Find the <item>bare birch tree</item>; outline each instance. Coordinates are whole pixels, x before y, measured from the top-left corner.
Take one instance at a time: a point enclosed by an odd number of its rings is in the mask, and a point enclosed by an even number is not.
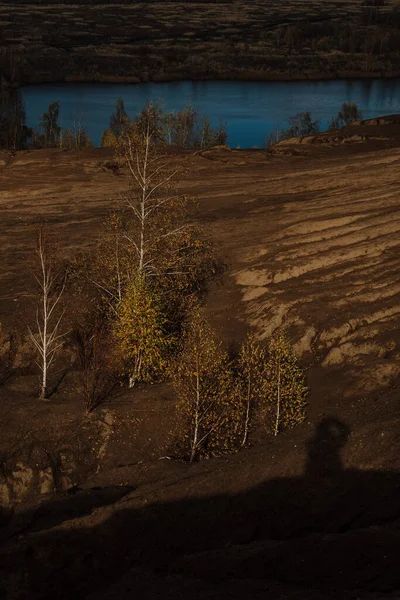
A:
[[[170,301],[166,302],[175,313],[182,313],[182,309],[177,310],[193,293],[202,292],[210,279],[223,272],[223,265],[216,255],[214,246],[209,242],[199,226],[189,222],[187,211],[187,199],[175,189],[180,171],[153,132],[156,128],[149,118],[147,122],[143,114],[139,125],[133,124],[125,128],[119,139],[116,152],[119,163],[128,167],[129,186],[121,199],[125,210],[112,216],[94,255],[86,263],[88,278],[100,293],[102,304],[107,306],[113,317],[118,316],[118,308],[130,284],[139,279],[152,282]]]
[[[174,190],[173,183],[179,170],[172,168],[170,158],[160,152],[160,147],[153,143],[153,135],[149,124],[145,131],[132,127],[122,138],[118,152],[119,157],[128,167],[131,183],[128,193],[122,196],[131,216],[127,228],[125,236],[134,249],[136,273],[131,274],[146,278],[174,271],[178,263],[180,240],[188,226],[182,219],[186,200]]]
[[[38,305],[36,312],[36,321],[34,329],[29,328],[30,337],[38,353],[38,359],[37,364],[41,372],[40,399],[47,399],[49,394],[48,383],[49,371],[56,355],[62,344],[62,340],[66,334],[59,331],[64,312],[60,302],[65,290],[66,279],[57,267],[55,254],[53,246],[53,240],[45,232],[42,226],[38,234],[37,247],[36,251],[39,267],[35,276],[39,289]]]
[[[115,318],[118,314],[118,309],[129,283],[133,279],[132,264],[135,258],[132,254],[132,248],[126,239],[120,214],[114,213],[106,220],[104,232],[93,256],[86,256],[82,264],[89,280],[97,289],[99,294],[98,303],[98,309],[102,313],[106,310]]]

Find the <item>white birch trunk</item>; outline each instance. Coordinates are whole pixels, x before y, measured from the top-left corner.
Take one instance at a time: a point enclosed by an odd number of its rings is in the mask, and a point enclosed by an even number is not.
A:
[[[49,250],[46,246],[46,241],[42,230],[39,234],[37,253],[40,263],[40,275],[36,279],[41,289],[40,300],[42,307],[40,311],[39,307],[36,314],[36,333],[29,329],[31,339],[39,354],[39,359],[37,363],[41,371],[40,393],[39,397],[43,400],[47,399],[49,394],[48,387],[48,379],[49,369],[58,350],[62,345],[61,340],[66,334],[58,334],[63,312],[57,316],[57,307],[65,289],[65,279],[60,290],[57,295],[53,295],[53,289],[56,283],[57,275],[54,271],[51,257],[49,257]]]
[[[193,461],[195,457],[198,444],[199,435],[200,413],[200,400],[201,402],[200,393],[200,386],[199,365],[197,359],[196,364],[196,373],[195,408],[195,412],[194,421],[195,419],[193,437],[191,448],[190,462],[194,462]]]
[[[42,335],[43,353],[42,376],[41,393],[40,395],[41,399],[46,399],[47,395],[47,373],[48,367],[47,363],[48,353],[48,309],[48,292],[47,287],[48,286],[44,285],[43,290],[43,337]],[[45,282],[45,274],[44,265],[42,262],[43,270],[43,277]]]
[[[246,443],[248,438],[249,426],[250,422],[251,400],[251,380],[249,375],[248,382],[247,397],[246,414],[245,418],[244,435],[242,441],[242,445],[243,447]]]
[[[280,359],[279,357],[278,366],[278,372],[277,393],[277,409],[275,426],[274,435],[277,436],[279,431],[280,416],[281,410],[281,372]]]

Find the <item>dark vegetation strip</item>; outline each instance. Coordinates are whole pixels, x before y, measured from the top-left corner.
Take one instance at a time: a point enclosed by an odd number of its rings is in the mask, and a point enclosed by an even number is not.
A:
[[[310,2],[302,6],[288,2],[264,5],[259,3],[232,4],[232,9],[227,12],[225,3],[156,2],[103,4],[98,2],[66,4],[24,3],[0,4],[0,20],[3,24],[0,52],[0,73],[5,81],[14,86],[26,83],[74,80],[91,81],[123,81],[125,77],[133,81],[192,79],[261,79],[308,79],[365,76],[393,76],[400,73],[400,11],[398,5],[381,0],[366,0],[361,3]]]

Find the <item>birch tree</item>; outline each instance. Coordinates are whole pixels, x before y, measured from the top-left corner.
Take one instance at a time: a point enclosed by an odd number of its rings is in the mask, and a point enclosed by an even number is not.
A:
[[[127,291],[118,308],[118,317],[115,328],[115,335],[119,344],[125,366],[124,371],[129,375],[129,387],[132,388],[138,382],[153,382],[166,370],[168,354],[174,338],[166,333],[166,318],[163,311],[160,295],[154,288],[139,275],[136,279],[129,284]]]
[[[195,147],[196,132],[195,129],[198,116],[196,110],[189,104],[181,111],[176,113],[177,125],[173,143],[179,147]]]
[[[182,351],[176,363],[173,375],[174,388],[177,395],[177,406],[178,422],[176,428],[181,455],[188,458],[192,462],[204,456],[215,453],[227,446],[228,438],[226,426],[230,422],[228,406],[229,400],[227,369],[227,357],[216,340],[215,334],[199,308],[195,307],[186,329],[185,340]]]
[[[64,311],[61,307],[61,302],[65,289],[66,278],[57,266],[53,240],[41,227],[38,234],[36,253],[38,261],[38,269],[34,276],[39,288],[38,303],[36,311],[35,328],[29,328],[30,337],[38,353],[37,364],[41,372],[40,392],[39,397],[44,400],[49,396],[48,380],[51,367],[58,351],[61,347],[66,333],[60,333]]]
[[[237,363],[237,375],[236,392],[239,398],[242,415],[242,433],[240,442],[241,446],[245,446],[247,442],[252,422],[255,415],[263,404],[264,396],[264,389],[266,385],[266,351],[260,346],[252,335],[248,335],[241,347]]]
[[[154,143],[149,129],[145,134],[133,125],[120,138],[117,155],[120,163],[124,164],[128,172],[129,188],[121,197],[126,210],[108,218],[106,229],[94,253],[82,256],[76,267],[77,281],[81,275],[96,289],[92,304],[99,316],[109,321],[119,343],[125,370],[127,367],[131,387],[138,381],[149,381],[143,366],[147,359],[165,361],[165,352],[173,352],[192,296],[204,293],[208,283],[213,277],[223,272],[224,266],[216,255],[214,245],[207,240],[200,227],[188,222],[185,197],[175,191],[178,168],[174,168],[169,157]],[[142,328],[147,317],[144,311],[147,302],[155,319]],[[154,333],[161,326],[159,344],[162,353],[156,358],[158,352]],[[162,307],[162,320],[156,307],[161,301]],[[143,357],[134,368],[138,353]],[[162,373],[164,369],[152,369]],[[148,343],[148,354],[144,349]]]
[[[264,406],[262,410],[265,423],[268,429],[276,436],[281,430],[292,427],[305,419],[306,398],[308,391],[303,372],[298,365],[296,356],[288,339],[284,332],[279,331],[270,339],[268,350],[268,360],[266,366],[266,383],[263,389],[264,393]]]
[[[135,256],[132,272],[146,278],[175,271],[182,237],[188,226],[182,218],[186,203],[184,198],[175,192],[173,184],[179,170],[173,168],[168,158],[153,141],[153,135],[149,126],[145,131],[132,127],[122,139],[118,151],[119,158],[128,168],[130,179],[130,187],[127,193],[123,195],[123,200],[128,210],[129,216],[125,236],[133,248]]]
[[[120,213],[113,213],[106,219],[102,236],[93,254],[82,256],[78,267],[84,271],[89,282],[94,285],[97,291],[95,303],[98,312],[104,316],[118,317],[118,307],[123,298],[129,283],[134,278],[136,271],[136,257],[131,244],[127,241]]]
[[[129,377],[130,388],[140,381],[149,382],[165,374],[167,363],[174,351],[192,296],[203,293],[210,279],[223,271],[223,265],[215,256],[215,247],[204,238],[201,228],[188,222],[185,197],[175,191],[179,168],[174,167],[170,157],[158,142],[157,130],[149,123],[144,129],[148,112],[143,114],[139,124],[132,124],[118,139],[117,157],[120,164],[125,166],[128,173],[129,187],[122,197],[125,210],[109,219],[107,230],[94,255],[82,261],[86,276],[98,291],[93,305],[100,315],[108,320],[118,342],[124,371]]]

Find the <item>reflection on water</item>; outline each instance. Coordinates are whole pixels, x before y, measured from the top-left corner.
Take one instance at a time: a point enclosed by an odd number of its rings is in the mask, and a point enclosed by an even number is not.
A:
[[[61,119],[63,128],[71,126],[75,120],[84,120],[95,144],[99,143],[101,133],[108,125],[109,116],[113,112],[117,97],[123,97],[129,115],[133,118],[148,100],[160,99],[166,110],[180,110],[190,102],[200,113],[208,115],[214,126],[221,119],[227,123],[230,145],[244,147],[263,146],[270,132],[286,126],[288,117],[310,109],[314,118],[320,119],[322,128],[326,127],[332,117],[336,115],[344,101],[357,103],[366,118],[388,114],[400,113],[400,78],[384,80],[354,80],[299,82],[184,82],[133,84],[101,84],[93,83],[36,85],[23,87],[22,92],[26,104],[28,125],[35,126],[50,102],[59,100],[61,105]]]

